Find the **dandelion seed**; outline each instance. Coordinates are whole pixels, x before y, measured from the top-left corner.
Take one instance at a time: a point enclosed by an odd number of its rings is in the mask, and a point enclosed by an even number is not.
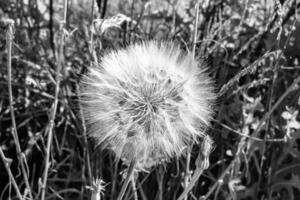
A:
[[[212,113],[212,106],[215,98],[212,82],[208,76],[204,67],[189,54],[183,53],[178,46],[168,43],[150,41],[132,45],[125,49],[114,51],[103,56],[100,66],[95,66],[90,69],[88,74],[84,77],[81,83],[81,100],[83,109],[89,128],[89,134],[98,141],[103,148],[108,148],[114,151],[117,157],[129,165],[132,160],[136,160],[136,166],[142,169],[146,169],[171,158],[181,156],[184,148],[198,141],[199,137],[204,137],[206,128],[209,124]]]

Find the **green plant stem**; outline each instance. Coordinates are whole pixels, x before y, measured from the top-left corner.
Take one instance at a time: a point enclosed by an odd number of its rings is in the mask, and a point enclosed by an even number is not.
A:
[[[68,0],[64,0],[64,17],[63,21],[60,22],[60,26],[59,30],[60,34],[60,44],[57,57],[57,61],[58,63],[56,71],[56,77],[55,98],[52,113],[51,113],[48,131],[47,146],[46,152],[45,167],[43,180],[42,185],[42,189],[41,200],[45,200],[45,196],[47,184],[48,172],[50,165],[49,161],[50,155],[51,146],[53,137],[53,133],[54,123],[56,113],[58,104],[58,98],[60,86],[60,72],[62,68],[63,60],[64,37],[64,27],[66,22],[67,12],[67,6]]]
[[[12,133],[16,147],[16,148],[18,159],[21,165],[21,168],[25,184],[28,191],[29,197],[31,199],[33,199],[31,188],[29,184],[26,167],[27,165],[28,167],[27,162],[22,153],[18,136],[17,128],[15,118],[13,102],[12,85],[11,75],[12,53],[12,46],[14,34],[13,25],[14,27],[14,21],[12,20],[7,20],[8,28],[6,35],[7,49],[8,58],[7,59],[7,71],[8,81],[9,101],[10,111],[11,115],[12,127]]]
[[[0,148],[0,155],[4,164],[6,170],[8,174],[11,181],[12,181],[13,187],[14,187],[16,192],[19,199],[23,200],[23,198],[19,190],[18,186],[10,169],[8,160],[5,156],[3,152],[1,146]]]
[[[136,163],[135,159],[133,159],[130,164],[127,174],[126,178],[123,184],[120,192],[117,198],[117,200],[121,200],[123,197],[126,191],[128,185],[134,174],[134,170],[135,164]]]

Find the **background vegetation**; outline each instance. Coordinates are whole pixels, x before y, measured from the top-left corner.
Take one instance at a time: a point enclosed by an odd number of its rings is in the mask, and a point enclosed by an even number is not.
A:
[[[91,63],[101,59],[103,52],[125,46],[135,41],[151,39],[176,41],[187,51],[192,49],[196,26],[196,57],[206,60],[210,73],[215,81],[218,94],[217,111],[209,133],[215,142],[215,148],[210,157],[210,166],[202,175],[192,189],[188,199],[275,199],[300,199],[300,122],[299,115],[300,101],[299,97],[300,67],[300,27],[299,12],[300,2],[295,0],[199,0],[198,24],[195,24],[197,0],[71,0],[67,1],[67,8],[62,0],[0,0],[0,151],[0,199],[16,199],[21,195],[29,199],[40,199],[44,191],[46,199],[90,199],[91,191],[86,186],[93,186],[93,179],[100,177],[106,184],[101,199],[115,199],[121,187],[124,167],[121,162],[115,162],[111,152],[101,151],[86,136],[86,131],[78,102],[78,82]],[[184,189],[184,180],[189,180],[196,168],[196,160],[200,149],[195,145],[189,159],[183,158],[155,167],[148,172],[140,173],[136,183],[138,199],[177,199]],[[130,186],[125,199],[134,199]],[[19,189],[20,195],[15,191],[14,184]],[[11,77],[8,67],[11,60]],[[12,85],[12,95],[7,89]],[[46,176],[47,188],[43,190]],[[11,43],[12,52],[8,51]],[[13,103],[10,107],[10,97]]]

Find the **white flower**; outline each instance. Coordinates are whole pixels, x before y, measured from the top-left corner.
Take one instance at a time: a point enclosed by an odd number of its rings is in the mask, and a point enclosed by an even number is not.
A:
[[[185,147],[197,142],[199,138],[205,136],[205,130],[209,123],[213,111],[212,106],[215,99],[212,82],[206,73],[206,69],[189,54],[183,53],[177,46],[170,43],[150,41],[129,46],[125,49],[114,51],[104,55],[99,66],[92,67],[81,83],[81,102],[88,126],[89,134],[96,139],[103,148],[109,148],[115,152],[116,156],[127,163],[135,159],[139,167],[144,169],[175,156],[179,157]]]

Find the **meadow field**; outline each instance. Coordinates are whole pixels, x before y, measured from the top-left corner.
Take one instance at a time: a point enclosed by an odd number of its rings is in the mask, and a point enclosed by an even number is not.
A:
[[[300,0],[95,0],[0,0],[0,200],[56,200],[113,200],[118,199],[133,200],[300,200],[300,9]],[[210,83],[206,85],[206,80],[200,80],[197,90],[202,94],[203,102],[201,109],[209,113],[198,141],[174,150],[176,155],[162,159],[161,155],[174,155],[167,152],[155,152],[155,146],[147,153],[149,144],[145,141],[134,143],[127,151],[139,149],[136,154],[143,152],[148,163],[137,169],[127,162],[128,155],[124,155],[125,150],[109,139],[100,142],[93,136],[110,131],[102,121],[91,127],[85,113],[86,106],[81,103],[81,94],[88,90],[90,102],[111,93],[82,87],[82,80],[91,71],[94,67],[103,66],[102,62],[109,53],[121,51],[135,44],[142,44],[150,41],[165,44],[174,44],[180,51],[190,55],[191,62],[204,70]],[[97,110],[109,110],[109,102],[95,104],[95,117],[101,114]],[[145,60],[159,62],[159,49]],[[139,59],[139,54],[133,53],[127,64]],[[121,136],[133,134],[120,131]],[[160,146],[158,151],[164,151],[164,144]],[[175,146],[170,145],[165,150],[171,150]],[[166,124],[165,130],[173,128]],[[93,113],[93,107],[89,107],[89,112]],[[157,137],[157,143],[164,139]],[[120,102],[120,107],[126,103]]]

